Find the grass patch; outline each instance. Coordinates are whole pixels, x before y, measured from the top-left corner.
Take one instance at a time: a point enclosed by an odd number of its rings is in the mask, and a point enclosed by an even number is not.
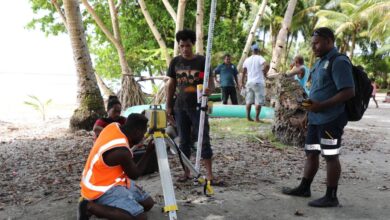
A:
[[[214,118],[210,120],[211,132],[219,136],[240,137],[249,137],[258,136],[260,128],[263,126],[269,126],[271,122],[262,121],[262,123],[251,122],[246,120],[247,119],[235,118]]]
[[[240,138],[246,138],[252,141],[268,142],[269,143],[276,148],[283,149],[289,146],[280,143],[277,139],[271,130],[271,122],[265,121],[260,122],[262,123],[250,122],[245,119],[237,118],[213,118],[209,120],[211,128],[211,132],[215,135],[219,137]]]
[[[283,149],[288,147],[288,145],[286,145],[280,142],[272,132],[273,131],[268,131],[268,132],[258,135],[260,139],[266,140],[270,142],[274,147],[279,149]]]

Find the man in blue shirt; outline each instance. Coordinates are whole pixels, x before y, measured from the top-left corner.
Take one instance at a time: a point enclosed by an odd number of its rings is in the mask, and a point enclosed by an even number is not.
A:
[[[329,60],[338,53],[334,46],[335,38],[332,30],[328,28],[318,28],[313,32],[312,39],[312,49],[315,55],[319,58],[311,71],[312,81],[312,86],[310,92],[309,99],[303,103],[303,107],[309,112],[308,117],[309,122],[307,135],[305,143],[306,160],[304,170],[303,178],[299,186],[295,188],[284,188],[282,193],[295,196],[310,197],[311,195],[310,186],[317,172],[319,165],[319,153],[325,158],[327,166],[327,188],[325,196],[319,199],[309,202],[308,206],[319,207],[334,207],[339,205],[337,194],[337,188],[341,170],[339,159],[341,140],[344,128],[348,121],[345,109],[345,102],[355,96],[354,87],[354,83],[352,73],[352,66],[348,58],[344,56],[338,56],[334,59],[332,67],[328,67],[330,64]],[[331,68],[330,73],[327,68]]]
[[[237,99],[236,88],[238,88],[238,77],[237,79],[238,72],[236,66],[231,63],[231,57],[228,53],[224,57],[224,63],[219,65],[215,70],[214,69],[215,74],[220,76],[219,78],[215,77],[216,82],[220,84],[222,92],[222,96],[223,104],[227,104],[230,95],[230,97],[231,101],[233,105],[237,105],[238,103]]]

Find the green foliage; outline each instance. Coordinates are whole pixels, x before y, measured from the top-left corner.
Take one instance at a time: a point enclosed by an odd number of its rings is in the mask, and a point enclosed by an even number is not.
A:
[[[33,18],[26,26],[29,29],[33,29],[38,28],[47,35],[57,35],[65,31],[65,27],[60,19],[59,15],[56,11],[54,6],[49,2],[51,1],[43,0],[29,0],[31,7],[32,11],[38,16]],[[62,0],[57,2],[62,3]]]
[[[293,42],[283,58],[286,67],[292,59],[298,35],[302,35],[306,41],[298,43],[298,53],[304,56],[306,65],[313,60],[310,45],[311,34],[316,25],[333,27],[336,31],[338,48],[347,51],[351,45],[352,34],[356,32],[356,44],[360,46],[356,51],[362,50],[362,54],[358,53],[353,63],[362,65],[379,80],[387,82],[390,65],[388,60],[390,40],[390,12],[390,2],[385,0],[298,0],[289,34],[289,42]],[[123,0],[123,5],[119,8],[118,16],[122,42],[126,52],[126,58],[135,75],[139,75],[142,71],[149,71],[153,74],[165,72],[166,64],[160,48],[145,20],[137,1]],[[212,66],[215,66],[222,62],[223,54],[228,53],[232,54],[233,62],[237,64],[240,57],[250,29],[262,0],[218,0],[214,34]],[[105,78],[112,79],[119,79],[121,72],[117,51],[81,5],[83,19],[86,29],[88,44],[93,58],[96,71]],[[35,15],[27,28],[38,28],[47,34],[56,34],[66,31],[58,14],[49,0],[28,0]],[[145,0],[146,5],[151,16],[167,46],[172,56],[173,50],[175,31],[175,24],[162,2]],[[266,12],[261,22],[260,30],[265,31],[270,39],[275,40],[282,23],[288,0],[270,0],[266,8]],[[109,10],[107,1],[97,0],[88,0],[108,29],[112,29]],[[185,28],[195,29],[196,17],[196,1],[187,1],[184,23]],[[205,1],[204,20],[204,45],[206,50],[210,5],[212,1]],[[273,47],[271,41],[262,52],[267,60],[271,59]],[[259,44],[264,42],[263,36],[258,36],[256,40]],[[171,4],[176,11],[177,1],[171,0]],[[62,1],[58,0],[58,4],[62,7]],[[372,42],[376,45],[375,49],[371,46]]]
[[[39,112],[41,114],[43,122],[44,121],[46,120],[47,107],[52,103],[52,99],[49,99],[44,102],[42,101],[37,97],[33,95],[28,95],[29,99],[30,99],[29,101],[25,101],[24,104],[31,107],[35,110]]]

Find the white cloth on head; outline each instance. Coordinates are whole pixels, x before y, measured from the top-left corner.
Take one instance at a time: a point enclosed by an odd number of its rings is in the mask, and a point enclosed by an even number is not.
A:
[[[243,67],[247,69],[247,73],[248,75],[246,84],[248,85],[248,83],[259,83],[264,85],[265,83],[263,70],[264,68],[265,59],[262,56],[254,54],[246,59],[244,62]]]

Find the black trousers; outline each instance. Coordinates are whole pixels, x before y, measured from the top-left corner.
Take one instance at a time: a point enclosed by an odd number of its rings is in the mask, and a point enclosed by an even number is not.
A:
[[[221,87],[222,91],[222,98],[223,104],[227,104],[229,97],[230,96],[231,101],[233,105],[237,105],[238,104],[236,90],[234,86],[230,86],[226,87]]]

